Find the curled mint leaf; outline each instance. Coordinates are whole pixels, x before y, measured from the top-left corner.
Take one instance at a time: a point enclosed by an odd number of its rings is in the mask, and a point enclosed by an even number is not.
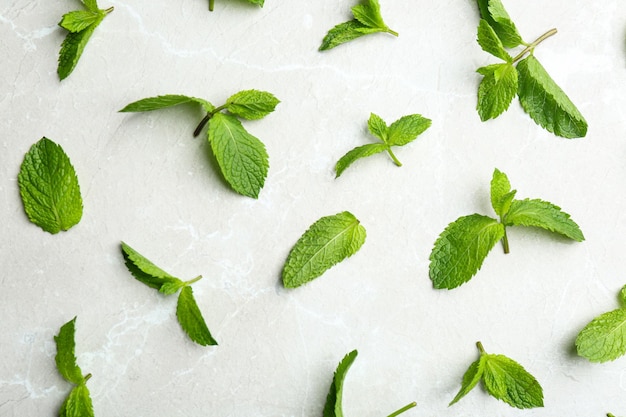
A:
[[[50,233],[55,234],[61,231],[65,231],[78,223],[82,217],[83,205],[79,186],[75,171],[67,155],[59,145],[44,137],[30,148],[23,161],[18,176],[18,184],[25,211],[30,221]]]
[[[257,5],[261,7],[263,7],[264,3],[264,0],[247,0],[249,3]],[[215,0],[209,0],[209,10],[212,11],[214,10],[214,6]]]
[[[212,345],[217,345],[217,342],[212,336],[206,324],[199,308],[193,295],[192,287],[184,286],[178,298],[176,313],[179,322],[184,330],[193,341],[203,346]]]
[[[282,275],[283,285],[287,288],[294,288],[305,284],[321,275],[334,265],[357,252],[365,241],[366,235],[365,229],[354,215],[346,211],[330,216],[322,217],[311,226],[300,238],[290,252],[283,268]]]
[[[493,29],[505,48],[514,48],[524,43],[515,25],[506,11],[503,4],[500,0],[478,0],[478,3],[482,19],[484,19]]]

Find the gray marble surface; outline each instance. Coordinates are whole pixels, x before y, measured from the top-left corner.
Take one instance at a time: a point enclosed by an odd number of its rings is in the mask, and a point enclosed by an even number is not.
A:
[[[327,30],[350,17],[351,1],[268,0],[262,9],[237,0],[218,0],[211,14],[205,0],[100,0],[100,6],[116,8],[96,30],[73,74],[61,83],[56,76],[57,55],[65,33],[56,25],[63,14],[80,6],[77,1],[4,0],[0,6],[0,214],[4,220],[0,237],[0,347],[0,416],[54,416],[70,388],[55,369],[53,337],[63,323],[77,315],[76,354],[82,370],[94,374],[89,383],[97,416],[320,417],[334,368],[347,351],[360,350],[344,386],[345,416],[385,416],[412,400],[419,404],[405,416],[477,416],[588,417],[626,414],[626,358],[596,365],[574,355],[573,342],[578,331],[595,316],[617,307],[617,291],[626,283],[624,245],[626,233],[626,41],[626,6],[622,0],[506,1],[506,7],[525,39],[533,39],[555,26],[559,32],[536,49],[536,55],[590,122],[586,139],[559,139],[532,122],[516,101],[500,118],[482,124],[475,110],[479,66],[496,62],[475,43],[478,9],[472,0],[413,1],[381,0],[384,19],[401,36],[371,35],[324,53],[316,51]],[[428,256],[438,234],[456,217],[476,212],[491,215],[488,184],[495,167],[507,173],[519,197],[544,198],[564,208],[581,227],[587,240],[578,244],[535,230],[509,230],[511,253],[505,256],[498,244],[472,282],[452,291],[434,290],[428,277]],[[221,179],[205,139],[191,137],[201,113],[188,106],[133,116],[116,112],[133,100],[163,94],[188,94],[220,103],[236,91],[253,88],[270,91],[282,101],[273,114],[244,125],[266,144],[270,158],[269,176],[258,200],[235,195]],[[76,167],[85,205],[83,220],[70,231],[52,236],[30,223],[24,214],[16,179],[25,152],[44,135],[62,145]],[[318,217],[351,210],[367,229],[367,240],[361,251],[305,287],[286,291],[279,282],[283,262],[296,240]],[[489,352],[506,354],[526,367],[544,387],[546,408],[518,411],[477,389],[448,409],[468,365],[478,357],[474,343],[480,339]],[[123,265],[119,244],[123,240],[173,274],[188,279],[203,274],[193,290],[219,347],[199,347],[183,334],[175,318],[175,299],[164,297],[133,279]],[[406,114],[421,113],[434,123],[419,139],[395,153],[405,165],[398,169],[384,153],[356,163],[336,180],[332,167],[348,149],[373,141],[365,126],[371,111],[390,122]]]

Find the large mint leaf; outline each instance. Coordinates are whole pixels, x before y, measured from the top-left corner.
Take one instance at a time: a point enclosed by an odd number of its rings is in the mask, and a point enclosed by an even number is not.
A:
[[[304,284],[320,276],[328,269],[334,265],[357,252],[365,241],[366,231],[355,216],[346,211],[332,216],[322,217],[311,226],[300,238],[290,252],[284,266],[282,273],[283,285],[288,288],[294,288]]]
[[[61,146],[44,137],[30,148],[23,161],[18,176],[18,184],[25,211],[30,221],[52,234],[67,230],[78,223],[82,216],[83,210],[82,199],[78,182],[74,168]]]
[[[429,274],[435,288],[440,289],[446,288],[451,289],[455,288],[470,280],[475,273],[479,270],[486,256],[496,243],[504,237],[504,226],[492,218],[477,214],[462,217],[451,223],[447,227],[440,235],[435,244],[430,256],[430,263]]]
[[[518,93],[521,104],[526,113],[539,125],[558,136],[569,138],[585,137],[587,130],[587,122],[579,111],[564,92],[554,81],[535,57],[531,55],[517,63],[517,68],[519,79]]]
[[[516,94],[518,89],[518,74],[513,65],[509,63],[495,64],[485,67],[481,67],[476,71],[485,76],[479,85],[478,94],[477,110],[482,121],[484,121],[495,118],[507,110]]]
[[[179,323],[183,329],[193,341],[203,346],[212,345],[217,345],[217,343],[211,334],[207,326],[193,295],[192,287],[186,286],[182,289],[178,299],[176,313]]]
[[[484,362],[483,381],[485,388],[489,394],[500,400],[501,400],[514,407],[523,409],[528,408],[543,407],[543,392],[542,388],[535,378],[529,373],[519,364],[513,360],[503,355],[485,354],[480,356]]]
[[[269,165],[267,152],[263,143],[244,129],[240,121],[233,116],[221,113],[216,113],[209,122],[208,137],[211,147],[225,179],[237,193],[250,197],[257,198],[264,184]]]
[[[353,350],[344,357],[339,364],[334,374],[327,397],[323,412],[323,417],[344,417],[342,406],[343,384],[348,371],[358,354],[357,350]]]
[[[119,111],[122,112],[144,112],[157,110],[188,103],[196,103],[202,105],[206,112],[210,112],[214,110],[214,106],[206,100],[194,97],[182,95],[163,95],[161,96],[151,97],[139,100],[129,104]]]
[[[537,199],[525,199],[523,200],[513,200],[509,210],[504,220],[505,225],[515,225],[539,227],[549,231],[555,232],[579,242],[584,240],[583,234],[579,227],[570,217],[570,215],[564,212],[557,206],[551,203]]]
[[[595,318],[581,330],[576,339],[576,347],[579,355],[588,359],[593,362],[602,362],[611,361],[626,354],[626,308],[622,308],[602,314]]]

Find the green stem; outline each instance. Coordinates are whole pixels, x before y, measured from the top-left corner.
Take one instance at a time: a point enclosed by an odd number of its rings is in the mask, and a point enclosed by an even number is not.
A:
[[[506,230],[506,227],[504,227],[504,234],[502,239],[504,252],[506,254],[510,253],[509,252],[509,245],[508,238]]]
[[[416,402],[413,402],[409,404],[396,411],[388,416],[389,417],[395,417],[416,406]]]
[[[86,383],[92,376],[91,372],[90,374],[89,372],[88,374],[84,376],[84,382]]]
[[[399,35],[399,33],[389,28],[388,29],[387,27],[386,32],[389,33],[394,36],[398,37]]]
[[[214,0],[209,0],[209,11],[213,11],[214,7]]]
[[[481,342],[479,341],[475,343],[477,344],[476,345],[481,355],[486,353]]]
[[[192,284],[202,279],[202,275],[200,275],[189,281],[185,281],[185,286],[191,285]]]
[[[390,156],[394,162],[398,167],[401,167],[402,165],[402,163],[400,162],[392,151],[390,147],[387,150]]]
[[[213,115],[227,107],[226,105],[223,105],[216,108],[212,111],[207,113],[207,114],[200,122],[194,131],[193,136],[196,137],[199,135],[204,127],[209,121]]]
[[[615,417],[613,414],[609,413],[607,413],[607,417]]]
[[[530,52],[543,41],[557,33],[557,29],[553,28],[542,35],[530,44],[515,57],[513,59],[512,63],[516,62],[523,58],[528,52]]]
[[[107,14],[111,13],[114,9],[114,7],[111,7],[105,10],[104,11],[105,14]]]

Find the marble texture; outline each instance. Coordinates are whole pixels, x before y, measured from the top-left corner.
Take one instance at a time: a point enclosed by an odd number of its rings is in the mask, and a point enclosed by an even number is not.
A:
[[[208,12],[206,0],[100,0],[100,7],[116,7],[94,34],[73,74],[60,84],[55,61],[65,32],[56,25],[62,14],[77,7],[78,1],[6,0],[0,6],[0,195],[3,224],[0,236],[0,347],[0,416],[54,416],[70,387],[55,370],[53,337],[63,323],[77,315],[76,353],[81,368],[93,374],[89,384],[97,416],[319,417],[336,364],[349,350],[360,351],[345,383],[344,406],[346,416],[385,416],[412,400],[419,404],[405,416],[472,416],[587,417],[626,414],[626,357],[607,364],[592,364],[574,354],[573,339],[590,319],[617,306],[617,292],[625,283],[623,246],[626,234],[626,117],[626,7],[623,0],[506,1],[505,5],[525,39],[533,39],[555,26],[560,32],[536,49],[536,55],[590,122],[586,139],[560,140],[533,123],[516,102],[498,119],[482,124],[476,113],[477,67],[494,62],[475,42],[478,13],[473,0],[410,1],[381,0],[384,19],[401,36],[371,35],[324,53],[316,51],[328,28],[348,19],[353,0],[268,0],[262,9],[237,0],[216,0],[215,12]],[[474,280],[453,291],[434,291],[428,277],[428,255],[437,236],[454,218],[475,212],[491,215],[488,184],[495,166],[507,173],[519,197],[544,198],[566,209],[580,225],[588,240],[578,244],[535,230],[509,230],[511,253],[505,256],[497,245]],[[116,112],[131,101],[160,94],[189,94],[220,103],[236,91],[251,88],[272,91],[281,101],[274,114],[244,125],[266,144],[270,158],[269,176],[258,200],[236,195],[222,181],[206,141],[191,134],[202,114],[190,106],[138,115]],[[61,144],[76,167],[85,205],[83,220],[70,231],[52,236],[27,222],[15,180],[25,151],[43,135]],[[349,209],[367,229],[368,237],[360,252],[304,287],[286,291],[279,282],[282,265],[295,240],[319,217]],[[477,339],[491,352],[511,356],[535,375],[545,390],[545,408],[520,412],[477,389],[448,409],[467,366],[477,358]],[[171,273],[185,279],[204,275],[194,286],[195,295],[219,347],[199,347],[185,337],[174,317],[175,299],[165,298],[130,277],[118,249],[122,239]],[[365,126],[371,111],[390,121],[414,112],[433,119],[433,125],[418,140],[395,153],[405,166],[398,168],[383,154],[353,164],[339,180],[334,178],[333,165],[349,149],[372,141]]]

